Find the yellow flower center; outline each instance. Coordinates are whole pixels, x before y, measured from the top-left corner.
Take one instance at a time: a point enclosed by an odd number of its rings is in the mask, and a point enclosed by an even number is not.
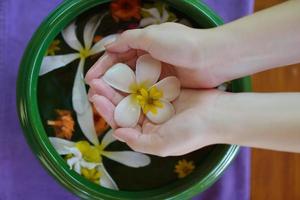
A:
[[[57,51],[61,50],[60,46],[59,48],[60,40],[54,40],[49,47],[47,51],[46,55],[49,55],[54,56],[56,52]]]
[[[134,95],[134,100],[140,105],[142,109],[144,114],[147,114],[149,111],[153,113],[151,114],[157,114],[158,110],[158,108],[163,108],[163,105],[161,101],[160,100],[163,96],[163,92],[159,90],[158,89],[156,86],[154,86],[149,89],[145,86],[147,84],[141,84],[139,85],[132,85],[131,88],[132,92]]]
[[[103,151],[103,147],[100,145],[95,146],[89,145],[91,144],[86,141],[81,141],[76,143],[76,147],[78,148],[82,155],[84,160],[86,160],[88,162],[98,163],[102,162],[102,158],[101,156]]]
[[[79,53],[80,53],[80,58],[82,59],[86,58],[90,56],[90,50],[88,49],[85,48],[81,49]]]
[[[99,179],[100,181],[101,174],[96,168],[90,169],[85,168],[81,168],[81,174],[87,179],[97,184],[99,184]]]

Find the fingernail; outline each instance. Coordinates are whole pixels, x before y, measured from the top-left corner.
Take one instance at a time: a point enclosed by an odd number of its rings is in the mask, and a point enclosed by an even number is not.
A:
[[[95,100],[99,95],[93,95],[90,99],[91,102],[94,102]]]
[[[118,38],[120,34],[113,34],[115,35],[111,35],[111,37],[107,39],[107,40],[104,45],[104,47],[105,49],[115,42]]]
[[[112,35],[111,37],[107,39],[107,42],[106,40],[104,46],[106,46],[110,44],[111,44],[116,41],[118,36],[116,35]]]

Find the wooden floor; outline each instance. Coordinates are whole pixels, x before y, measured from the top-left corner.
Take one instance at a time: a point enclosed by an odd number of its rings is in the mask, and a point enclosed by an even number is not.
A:
[[[300,200],[300,154],[285,153],[255,149],[253,149],[252,154],[251,200]],[[300,92],[300,64],[286,67],[265,72],[253,76],[253,89],[257,92]],[[256,4],[255,7],[256,11],[263,9],[282,2],[284,0],[256,0]],[[300,108],[300,101],[299,106]]]

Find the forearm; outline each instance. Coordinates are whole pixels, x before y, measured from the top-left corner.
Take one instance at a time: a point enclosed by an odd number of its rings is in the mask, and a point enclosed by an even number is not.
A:
[[[216,77],[228,80],[235,79],[243,76],[252,74],[279,66],[292,64],[300,62],[300,1],[296,0],[292,1],[292,0],[282,4],[251,15],[217,28],[209,30],[209,37],[217,42],[212,43],[213,48],[205,47],[207,52],[205,54],[206,64],[214,70],[214,74],[221,74],[221,77]]]
[[[300,98],[300,94],[284,93],[265,94],[249,93],[242,93],[238,94],[226,94],[220,98],[215,108],[216,126],[219,130],[218,141],[220,143],[234,144],[253,147],[295,152],[300,152],[300,111],[299,106]]]

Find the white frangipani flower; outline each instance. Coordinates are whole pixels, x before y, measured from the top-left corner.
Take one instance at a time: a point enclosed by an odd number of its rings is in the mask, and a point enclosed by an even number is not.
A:
[[[104,46],[109,43],[115,40],[116,35],[110,35],[104,38],[92,46],[95,33],[102,21],[106,14],[101,15],[97,15],[91,18],[87,23],[84,28],[83,39],[84,45],[81,44],[76,34],[76,26],[75,22],[72,23],[66,28],[62,31],[62,36],[65,41],[72,49],[77,51],[76,53],[72,53],[63,55],[46,56],[43,60],[40,71],[39,75],[43,75],[49,72],[59,68],[64,67],[75,60],[80,59],[76,74],[72,91],[72,99],[73,107],[76,113],[78,122],[82,131],[85,135],[94,145],[98,145],[98,140],[96,136],[96,132],[94,127],[93,114],[91,105],[88,99],[84,79],[84,66],[86,58],[104,51],[105,50]]]
[[[117,106],[114,113],[114,117],[117,124],[122,127],[133,127],[137,125],[142,110],[149,120],[155,123],[163,123],[172,117],[175,113],[174,106],[170,103],[178,97],[180,92],[180,82],[176,77],[172,76],[167,77],[157,83],[156,83],[159,79],[161,72],[161,62],[152,58],[148,53],[138,58],[136,65],[136,70],[135,74],[130,67],[124,64],[120,63],[113,66],[104,74],[103,79],[109,85],[118,90],[130,94],[122,100]]]
[[[162,10],[162,14],[159,9],[155,7],[153,8],[145,9],[147,8],[142,8],[142,12],[147,13],[148,17],[143,18],[140,22],[139,26],[141,27],[145,27],[149,25],[165,23],[166,22],[174,22],[177,20],[176,17],[170,15],[170,14],[166,9],[166,5],[164,4],[161,5]]]
[[[150,164],[150,157],[141,153],[130,151],[107,151],[105,150],[107,146],[116,140],[112,135],[112,129],[107,133],[106,133],[99,145],[92,146],[86,141],[73,142],[59,138],[53,137],[49,137],[50,141],[56,150],[60,155],[71,155],[67,160],[67,164],[78,173],[82,175],[82,169],[90,169],[88,170],[96,169],[99,173],[100,178],[98,183],[102,186],[108,188],[118,190],[118,188],[116,184],[108,173],[102,161],[102,155],[110,159],[125,165],[131,167],[137,168],[146,166]]]

